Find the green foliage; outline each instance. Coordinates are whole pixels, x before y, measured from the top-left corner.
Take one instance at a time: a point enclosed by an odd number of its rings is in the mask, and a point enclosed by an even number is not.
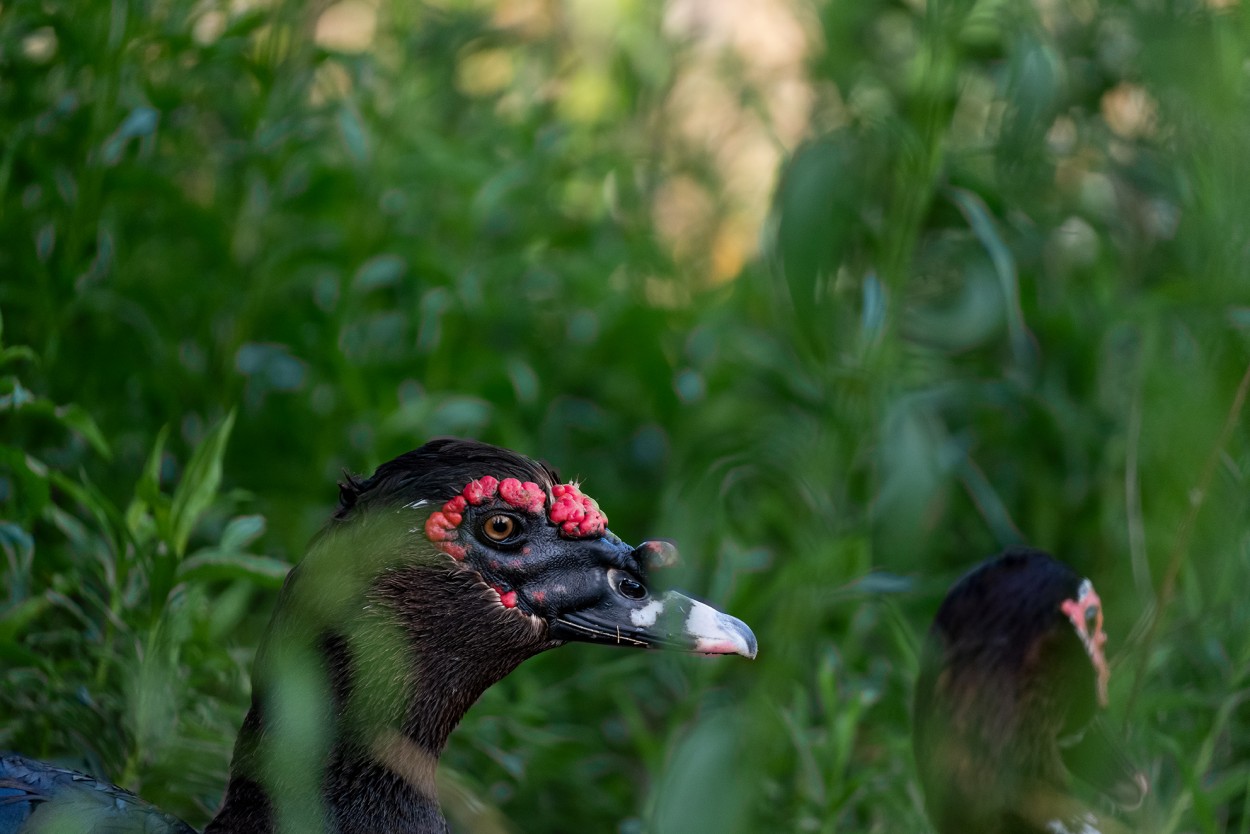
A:
[[[797,18],[812,47],[796,81],[811,95],[808,135],[780,170],[762,257],[740,272],[714,266],[720,239],[697,224],[672,228],[660,208],[675,182],[702,187],[714,219],[735,212],[722,156],[741,136],[718,133],[708,154],[684,143],[672,102],[702,46],[680,41],[656,4],[550,4],[562,13],[509,24],[520,3],[383,3],[368,52],[316,42],[319,6],[19,0],[0,9],[0,391],[0,713],[0,746],[93,768],[199,825],[218,802],[234,734],[247,702],[250,658],[283,573],[328,514],[341,470],[364,471],[438,433],[473,435],[543,457],[588,485],[624,538],[676,537],[686,557],[673,580],[751,622],[762,646],[755,664],[569,648],[537,658],[487,694],[451,741],[445,802],[476,830],[628,831],[924,831],[909,742],[909,701],[919,644],[942,592],[962,571],[1003,545],[1023,540],[1052,550],[1094,579],[1107,606],[1114,659],[1112,713],[1153,784],[1134,825],[1142,831],[1250,831],[1246,695],[1250,682],[1246,476],[1250,452],[1242,403],[1247,359],[1250,126],[1245,73],[1250,13],[1226,4],[810,3]],[[712,66],[742,112],[771,113],[747,49]],[[702,121],[727,132],[722,111]]]
[[[0,609],[0,656],[7,660],[3,694],[12,716],[0,736],[0,744],[54,755],[70,765],[114,773],[177,813],[195,817],[207,810],[198,796],[186,792],[205,774],[222,780],[232,726],[241,719],[236,690],[246,682],[246,658],[223,655],[217,641],[247,614],[245,606],[256,585],[275,587],[290,565],[241,552],[264,528],[257,516],[232,518],[221,532],[218,545],[181,559],[187,541],[214,502],[223,510],[228,503],[217,498],[222,457],[234,417],[230,415],[210,432],[192,454],[170,497],[160,489],[163,429],[125,513],[80,473],[76,477],[52,470],[6,445],[4,480],[17,519],[3,523],[7,597]],[[87,437],[99,433],[80,410],[50,407],[33,411]],[[189,773],[187,783],[168,791],[160,774],[182,773],[188,762],[198,763],[203,773]],[[37,561],[34,557],[41,532],[55,543]]]

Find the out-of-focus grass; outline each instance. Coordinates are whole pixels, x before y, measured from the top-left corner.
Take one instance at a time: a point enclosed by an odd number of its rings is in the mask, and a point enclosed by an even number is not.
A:
[[[218,802],[251,656],[279,575],[327,513],[340,468],[363,471],[437,433],[471,434],[542,456],[585,481],[625,538],[677,537],[687,557],[673,579],[750,621],[762,644],[755,664],[568,647],[535,660],[487,694],[452,740],[450,805],[492,805],[520,831],[923,831],[909,742],[909,701],[918,643],[946,586],[1001,545],[1023,540],[1054,551],[1093,578],[1107,604],[1114,662],[1112,710],[1153,783],[1139,831],[1250,831],[1245,694],[1250,688],[1245,416],[1235,403],[1247,365],[1250,111],[1246,97],[1247,11],[1221,4],[812,3],[733,27],[689,4],[468,3],[239,6],[116,0],[91,4],[14,2],[0,9],[0,301],[5,317],[0,399],[0,541],[5,553],[0,620],[0,746],[90,766],[199,824]],[[764,136],[787,153],[763,233],[749,199]]]

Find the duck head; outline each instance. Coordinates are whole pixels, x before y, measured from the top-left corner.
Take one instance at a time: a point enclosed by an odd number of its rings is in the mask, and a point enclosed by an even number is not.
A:
[[[1106,659],[1102,604],[1091,583],[1043,551],[1016,547],[972,570],[951,588],[939,609],[923,653],[914,709],[914,746],[928,809],[938,831],[1058,831],[1085,819],[1087,811],[1071,793],[1071,776],[1076,775],[1125,807],[1135,807],[1146,793],[1146,779],[1133,768],[1096,716],[1107,701],[1109,669]]]
[[[382,465],[367,479],[348,478],[341,486],[339,508],[286,581],[254,667],[253,703],[237,744],[226,801],[208,832],[272,831],[277,816],[301,831],[313,826],[340,832],[392,829],[395,819],[416,819],[409,831],[445,831],[434,787],[434,766],[454,726],[483,692],[531,656],[571,641],[617,646],[755,657],[757,641],[745,623],[680,593],[655,589],[650,572],[676,561],[676,547],[661,540],[629,546],[609,529],[607,515],[574,483],[562,483],[552,468],[510,451],[474,441],[440,439]],[[318,795],[289,788],[299,779],[321,787]],[[308,717],[302,726],[285,719],[290,712]],[[318,774],[300,774],[312,761]]]
[[[575,483],[562,483],[551,468],[509,451],[476,442],[446,439],[436,441],[382,466],[371,479],[345,483],[337,519],[341,523],[379,508],[396,515],[413,540],[404,547],[410,566],[459,573],[477,586],[478,596],[447,624],[452,628],[472,629],[471,618],[486,613],[485,626],[495,628],[503,615],[530,628],[532,647],[541,650],[572,641],[619,646],[756,657],[757,641],[747,624],[681,593],[654,589],[650,572],[677,563],[678,549],[668,541],[646,541],[633,547],[609,530],[607,514]],[[407,604],[420,606],[421,601],[406,595]],[[390,565],[390,570],[403,570],[403,562]],[[393,577],[384,584],[395,592]]]

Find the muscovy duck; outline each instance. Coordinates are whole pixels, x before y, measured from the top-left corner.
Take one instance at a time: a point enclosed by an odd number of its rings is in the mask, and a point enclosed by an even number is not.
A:
[[[1095,713],[1106,704],[1109,678],[1101,602],[1090,581],[1042,551],[1016,547],[978,566],[956,583],[941,604],[922,655],[914,707],[914,750],[930,818],[940,834],[1109,834],[1127,831],[1117,820],[1097,813],[1072,795],[1070,774],[1077,776],[1125,808],[1137,807],[1147,792],[1146,778],[1132,767]]]
[[[661,540],[630,547],[609,530],[607,517],[576,483],[561,483],[553,469],[510,451],[471,440],[439,439],[384,464],[370,478],[342,483],[339,508],[286,581],[254,664],[252,703],[237,741],[226,796],[205,834],[273,832],[446,832],[433,781],[437,760],[453,728],[482,693],[527,658],[570,641],[755,657],[757,641],[745,623],[677,592],[653,593],[648,571],[675,561],[676,547]],[[47,832],[192,832],[189,827],[114,785],[18,756],[0,756],[0,834]]]

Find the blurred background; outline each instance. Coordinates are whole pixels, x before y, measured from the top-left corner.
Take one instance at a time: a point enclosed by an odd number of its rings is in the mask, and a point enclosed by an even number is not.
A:
[[[234,736],[247,704],[249,663],[284,572],[335,505],[335,483],[443,433],[482,438],[547,460],[598,498],[623,538],[674,537],[685,555],[672,581],[749,621],[761,641],[756,663],[570,647],[537,658],[486,694],[454,736],[444,760],[448,813],[482,832],[890,832],[927,830],[908,739],[917,650],[942,594],[962,571],[1011,542],[1048,548],[1094,580],[1109,611],[1112,719],[1153,785],[1132,825],[1145,832],[1250,832],[1250,556],[1246,395],[1250,366],[1250,13],[1236,0],[858,0],[347,0],[309,3],[280,0],[4,0],[0,19],[0,747],[93,769],[201,826],[219,802]]]

